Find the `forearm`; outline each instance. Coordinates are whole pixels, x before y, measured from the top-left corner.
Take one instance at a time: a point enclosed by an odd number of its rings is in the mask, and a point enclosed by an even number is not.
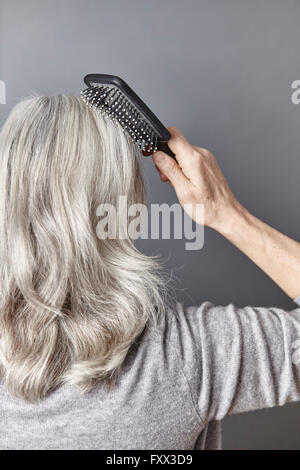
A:
[[[242,206],[237,205],[235,208],[231,209],[227,215],[227,222],[219,226],[217,230],[256,264],[289,296],[293,299],[300,295],[300,243],[284,235],[266,224],[251,214]]]

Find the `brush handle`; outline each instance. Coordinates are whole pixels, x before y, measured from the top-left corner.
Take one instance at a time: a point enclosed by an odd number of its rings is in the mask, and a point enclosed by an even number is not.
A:
[[[167,143],[168,142],[166,142],[161,141],[157,143],[157,149],[161,151],[162,151],[170,156],[175,159],[175,155],[170,149]]]

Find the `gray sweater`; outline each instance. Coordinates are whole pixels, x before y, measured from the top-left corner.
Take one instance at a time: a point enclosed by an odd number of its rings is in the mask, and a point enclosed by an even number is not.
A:
[[[82,397],[75,387],[64,386],[56,390],[46,399],[36,404],[27,404],[10,396],[2,382],[0,386],[0,449],[7,449],[218,449],[221,445],[221,435],[220,422],[226,415],[282,405],[300,399],[300,307],[288,313],[278,308],[259,308],[247,307],[240,309],[230,305],[224,307],[205,302],[199,307],[184,308],[179,303],[176,311],[169,311],[160,321],[157,328],[148,327],[131,349],[125,361],[115,389],[109,393],[100,385]]]

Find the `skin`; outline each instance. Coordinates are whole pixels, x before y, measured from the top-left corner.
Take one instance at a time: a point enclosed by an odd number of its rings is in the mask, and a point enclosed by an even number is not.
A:
[[[192,209],[189,214],[197,224],[196,204],[204,204],[205,225],[217,231],[246,255],[268,275],[287,295],[293,299],[300,295],[300,243],[289,238],[263,222],[247,211],[237,200],[230,189],[222,172],[215,158],[209,150],[191,145],[177,128],[170,126],[169,131],[171,135],[168,145],[175,155],[176,161],[160,150],[151,156],[163,182],[169,182],[174,189],[181,205],[192,204]]]

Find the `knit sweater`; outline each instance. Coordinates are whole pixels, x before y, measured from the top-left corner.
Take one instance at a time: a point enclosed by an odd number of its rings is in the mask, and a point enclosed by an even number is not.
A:
[[[288,312],[278,308],[219,306],[206,302],[199,307],[184,308],[181,304],[161,317],[156,327],[148,326],[131,348],[124,362],[115,387],[109,391],[102,385],[95,386],[90,393],[82,395],[76,387],[69,385],[62,386],[38,403],[28,404],[11,396],[2,381],[0,388],[0,449],[179,449],[219,449],[221,445],[221,420],[227,415],[283,405],[300,399],[300,307]]]

